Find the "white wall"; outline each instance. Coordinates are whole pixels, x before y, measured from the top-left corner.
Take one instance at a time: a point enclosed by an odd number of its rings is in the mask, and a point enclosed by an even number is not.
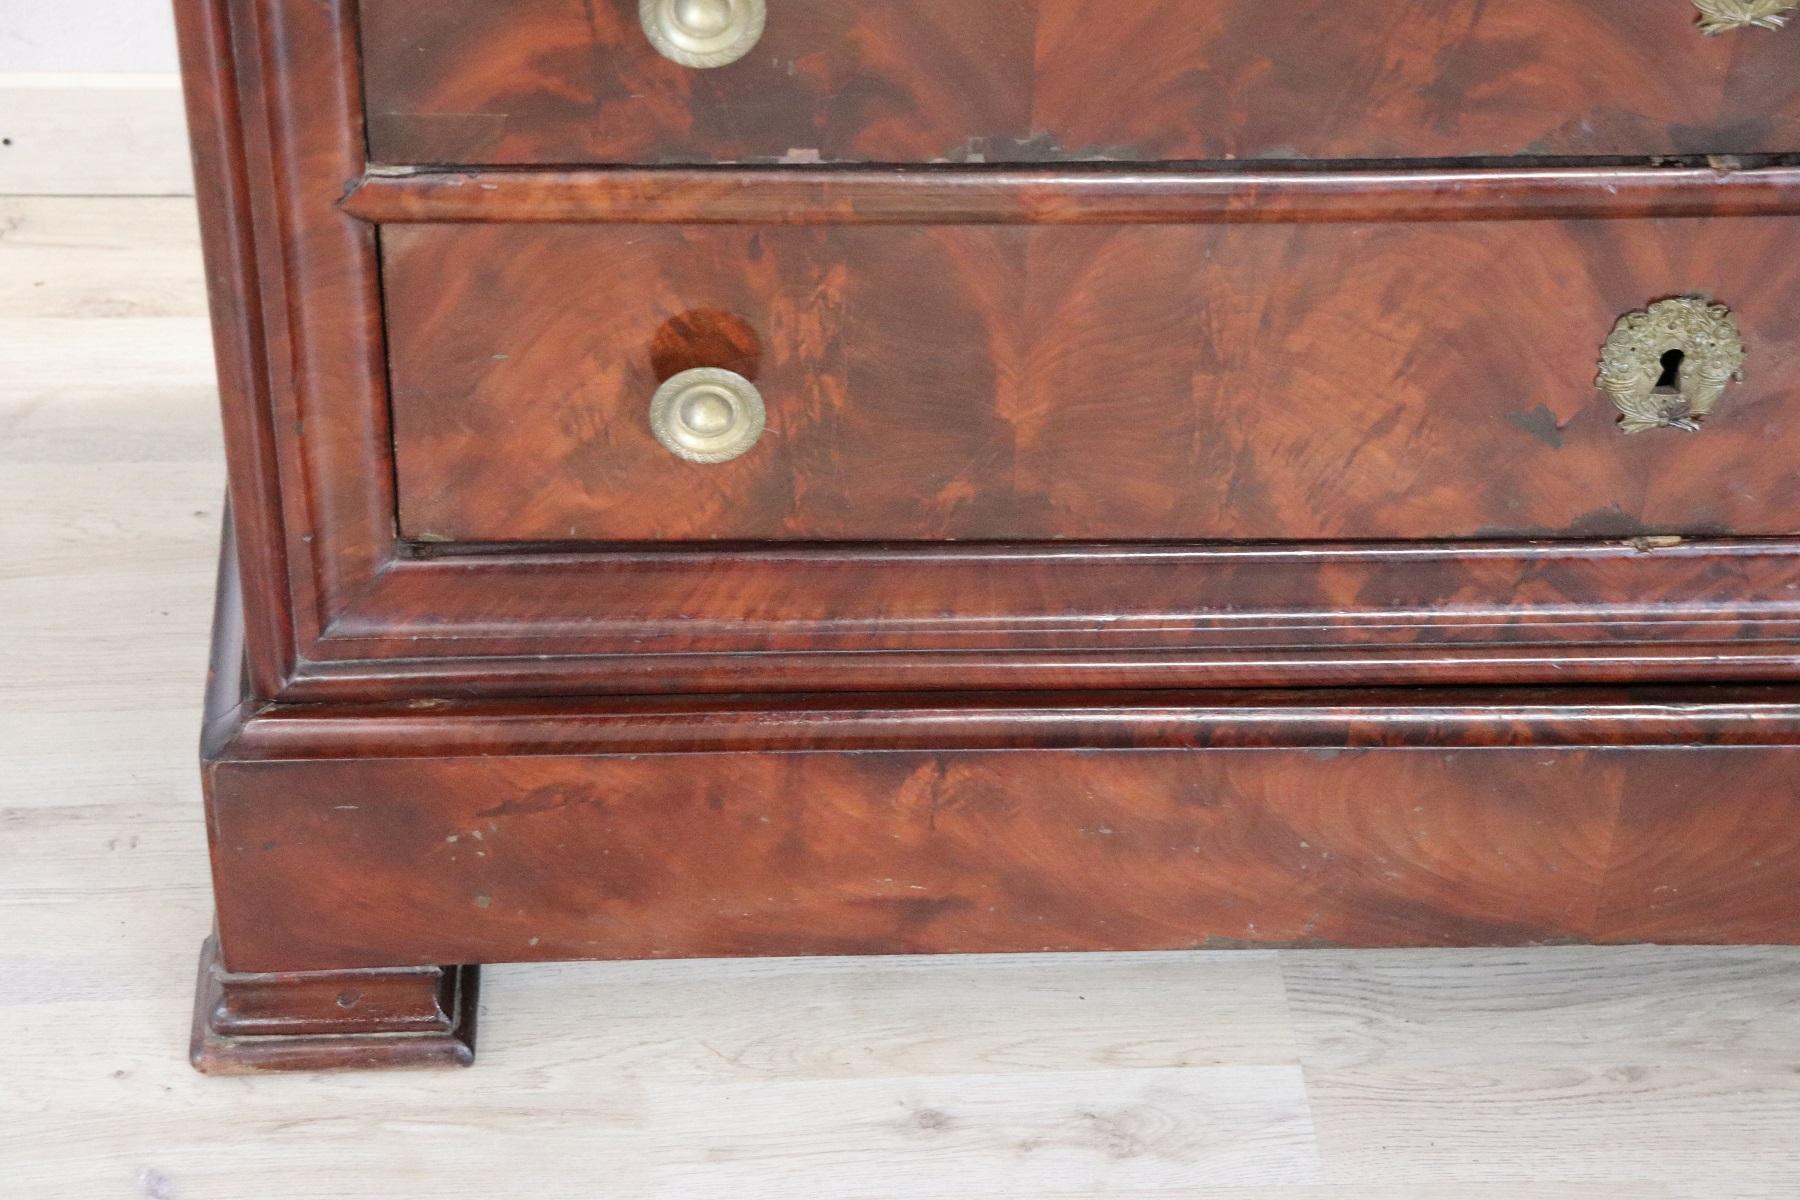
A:
[[[0,194],[169,194],[191,191],[170,0],[0,0]]]
[[[0,0],[0,73],[175,72],[176,52],[169,0]]]

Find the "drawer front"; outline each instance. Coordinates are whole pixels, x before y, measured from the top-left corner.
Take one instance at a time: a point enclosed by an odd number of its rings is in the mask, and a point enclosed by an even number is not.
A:
[[[1800,267],[1791,219],[1753,219],[1123,227],[431,225],[389,227],[382,236],[402,535],[435,542],[1339,540],[1774,535],[1800,533]],[[1603,345],[1622,314],[1690,293],[1726,304],[1746,349],[1743,382],[1730,383],[1701,431],[1624,432],[1614,400],[1595,386]],[[695,369],[725,370],[753,385],[764,409],[741,454],[722,462],[690,462],[659,439],[651,414],[658,387]]]
[[[297,704],[401,702],[420,713],[462,696],[504,730],[520,696],[1138,689],[1792,680],[1800,677],[1800,537],[1732,537],[1794,529],[1795,186],[1791,169],[1634,168],[1199,171],[1086,169],[371,171],[357,18],[382,0],[181,0],[185,65],[206,223],[233,490],[250,694]],[[1593,378],[1614,317],[1683,293],[1703,293],[1735,312],[1749,360],[1701,432],[1621,433]],[[651,393],[698,367],[737,372],[764,396],[761,430],[740,455],[705,464],[672,455],[650,429]],[[907,10],[902,0],[842,5],[854,22]],[[1749,30],[1734,57],[1788,35]],[[1719,536],[1619,540],[1633,531]]]
[[[372,157],[390,163],[944,162],[1399,158],[1781,153],[1800,149],[1800,29],[1745,28],[1705,37],[1696,0],[1228,0],[710,0],[749,25],[730,65],[700,69],[664,57],[645,26],[669,21],[680,0],[614,0],[362,0],[362,39]]]

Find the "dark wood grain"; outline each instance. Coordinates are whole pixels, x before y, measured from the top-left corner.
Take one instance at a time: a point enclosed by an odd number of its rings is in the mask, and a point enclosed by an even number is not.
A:
[[[1342,540],[1800,534],[1800,328],[1800,257],[1787,253],[1797,224],[1772,218],[1662,221],[1107,227],[411,226],[386,229],[383,246],[402,535],[453,542]],[[1733,307],[1751,354],[1746,373],[1701,434],[1621,435],[1613,403],[1594,388],[1600,346],[1621,314],[1679,294],[1704,294]],[[770,413],[764,441],[741,459],[711,467],[682,463],[652,437],[648,399],[668,374],[705,365],[753,375]],[[757,349],[712,345],[688,317],[730,318]],[[671,328],[684,330],[670,352],[656,353]]]
[[[578,170],[377,170],[359,179],[340,204],[347,213],[375,223],[552,223],[837,225],[1286,223],[1320,221],[1380,222],[1800,215],[1800,167],[1743,169],[1723,163],[1715,167],[1637,166],[1307,169],[985,168],[605,168]]]
[[[227,972],[220,959],[217,939],[208,939],[202,950],[190,1055],[194,1067],[207,1074],[253,1074],[266,1072],[464,1066],[473,1063],[478,1002],[477,967],[429,967],[251,974]]]
[[[1785,771],[1761,780],[1733,775],[1674,777],[1668,787],[1643,790],[1624,799],[1612,852],[1613,865],[1600,918],[1623,941],[1663,942],[1700,923],[1731,926],[1736,942],[1786,944],[1796,941],[1800,894],[1800,772],[1791,753]]]
[[[195,1022],[195,1062],[210,1072],[467,1064],[473,1054],[474,973],[434,963],[582,958],[1315,945],[1520,945],[1569,941],[1758,942],[1796,939],[1800,788],[1790,764],[1800,733],[1800,696],[1793,687],[824,697],[244,707],[237,704],[238,623],[220,620],[205,780],[226,970],[209,943]]]
[[[767,31],[754,53],[728,68],[694,72],[658,57],[639,28],[635,0],[363,0],[373,156],[388,163],[984,162],[1410,158],[1788,152],[1800,146],[1800,57],[1791,35],[1764,31],[1702,38],[1690,0],[1441,0],[1425,5],[1372,0],[1032,0],[1003,4],[948,0],[772,0]]]
[[[234,89],[198,92],[230,149],[239,186],[208,199],[247,232],[246,257],[222,260],[261,318],[236,324],[234,301],[220,317],[253,358],[245,367],[257,388],[227,402],[244,435],[229,446],[247,561],[284,565],[285,573],[245,571],[252,659],[266,664],[252,695],[319,701],[558,692],[1101,687],[1466,682],[1785,679],[1800,675],[1794,543],[1697,541],[1641,553],[1628,539],[1655,533],[1608,513],[1590,528],[1596,545],[1163,546],[833,547],[817,553],[721,544],[702,553],[570,544],[561,552],[522,546],[484,555],[399,540],[374,232],[337,203],[366,174],[354,15],[344,4],[188,3],[231,46]],[[1631,263],[1632,283],[1674,287],[1672,269]],[[682,342],[652,339],[652,366],[679,360]],[[1503,436],[1530,442],[1529,430],[1508,426]]]
[[[289,597],[290,571],[281,503],[277,443],[267,416],[271,400],[266,379],[267,329],[259,288],[262,283],[252,199],[251,143],[243,127],[247,110],[240,92],[240,71],[255,79],[259,70],[255,55],[234,59],[230,18],[224,0],[175,0],[174,7],[211,313],[224,436],[231,466],[229,487],[236,535],[227,532],[233,574],[241,573],[243,602],[231,610],[255,630],[245,643],[251,688],[260,695],[274,694],[294,671],[297,635]]]
[[[1083,719],[1063,712],[1005,734],[1033,749],[756,750],[737,747],[724,758],[685,728],[624,709],[581,719],[637,727],[622,753],[542,736],[560,718],[552,704],[514,717],[514,738],[480,732],[454,707],[407,717],[436,749],[388,758],[365,727],[322,746],[310,755],[246,761],[232,753],[208,770],[222,932],[235,965],[321,969],[395,963],[780,954],[1140,949],[1230,945],[1519,945],[1553,941],[1780,942],[1800,936],[1792,839],[1800,785],[1791,768],[1796,710],[1790,688],[1775,730],[1695,696],[1679,706],[1691,742],[1667,748],[1563,746],[1558,723],[1474,698],[1450,724],[1407,724],[1404,702],[1364,696],[1361,715],[1329,714],[1344,739],[1283,749],[1282,722],[1265,727],[1270,749],[1161,748],[1178,699],[1145,710],[1124,702],[1102,714],[1144,738],[1146,749],[1079,749]],[[1562,695],[1546,706],[1629,739],[1633,708]],[[1661,904],[1650,922],[1633,897],[1682,894],[1704,888],[1708,903]],[[1701,745],[1715,717],[1752,745]],[[1301,733],[1322,710],[1291,699],[1287,727]],[[1355,732],[1393,721],[1389,745],[1359,745]],[[838,718],[816,707],[806,714],[815,731]],[[1518,749],[1461,748],[1487,737]]]
[[[335,637],[422,657],[436,652],[503,653],[506,646],[610,649],[619,655],[767,651],[793,656],[822,651],[1145,650],[1407,647],[1415,654],[1434,646],[1633,645],[1648,653],[1659,640],[1715,643],[1785,637],[1800,629],[1790,592],[1800,573],[1800,559],[1790,541],[1621,541],[1234,546],[1149,545],[907,546],[570,549],[565,554],[461,553],[405,561],[385,572],[371,602],[383,620],[342,620]],[[428,609],[434,618],[395,630],[385,615]]]
[[[1263,946],[1800,941],[1800,658],[1799,175],[1765,156],[1800,149],[1800,82],[1792,30],[1702,39],[1688,0],[1019,1],[776,0],[766,44],[736,67],[697,74],[649,53],[628,0],[178,0],[221,364],[232,488],[203,758],[220,939],[203,960],[193,1053],[203,1070],[466,1064],[472,1055],[475,969],[441,964],[570,958]],[[1743,323],[1750,366],[1702,434],[1623,438],[1592,383],[1600,344],[1620,314],[1677,293],[1725,301]],[[756,380],[770,403],[765,444],[723,468],[677,464],[645,432],[650,390],[688,366],[726,366]],[[399,163],[545,168],[416,171]]]
[[[269,707],[238,726],[228,749],[232,761],[440,758],[462,754],[539,755],[661,754],[742,751],[1261,749],[1274,748],[1504,748],[1781,746],[1800,744],[1800,699],[1785,686],[1506,689],[1501,688],[1408,689],[1374,693],[1359,689],[823,694],[722,697],[625,697],[545,703],[539,700]]]
[[[1764,626],[1663,617],[1658,620],[1589,626],[1586,640],[1573,640],[1568,629],[1496,622],[1425,626],[1419,632],[1434,640],[1410,640],[1406,628],[1388,630],[1388,643],[1320,644],[1256,645],[1253,637],[1189,633],[1186,646],[1129,633],[1105,643],[1085,621],[1058,625],[1033,646],[1021,639],[1001,648],[920,650],[689,650],[593,652],[596,638],[478,625],[486,640],[422,639],[391,631],[388,639],[337,640],[327,647],[341,658],[302,666],[283,693],[295,702],[336,703],[374,698],[429,703],[440,697],[521,697],[555,695],[732,693],[772,689],[909,689],[938,691],[1051,688],[1341,687],[1443,684],[1500,685],[1524,681],[1599,684],[1792,680],[1800,677],[1800,653],[1791,634],[1777,637]],[[1083,632],[1088,649],[1047,646],[1069,628]],[[668,640],[678,618],[652,626]]]

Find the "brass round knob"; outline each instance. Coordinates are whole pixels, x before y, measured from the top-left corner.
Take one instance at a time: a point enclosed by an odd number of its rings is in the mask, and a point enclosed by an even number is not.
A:
[[[705,464],[723,463],[744,455],[758,442],[765,429],[766,413],[760,392],[747,378],[725,369],[703,368],[681,372],[660,386],[653,397],[650,412],[651,430],[664,447],[684,460]]]
[[[758,43],[766,23],[766,0],[640,0],[640,21],[647,36],[660,55],[685,66],[702,69],[725,66],[744,57]]]

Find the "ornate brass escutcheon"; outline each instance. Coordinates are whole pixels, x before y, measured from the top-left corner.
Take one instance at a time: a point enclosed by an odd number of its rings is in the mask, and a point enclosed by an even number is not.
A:
[[[1745,353],[1737,322],[1728,307],[1693,296],[1660,301],[1620,319],[1604,345],[1597,386],[1608,394],[1621,413],[1620,426],[1627,435],[1665,427],[1697,432],[1732,380],[1741,380]]]
[[[1800,9],[1800,0],[1693,0],[1701,15],[1699,21],[1703,32],[1711,36],[1748,28],[1780,29],[1787,23],[1793,10]]]
[[[753,49],[763,34],[766,21],[766,0],[639,0],[640,20],[646,36],[661,55],[682,65],[698,69],[721,67],[740,60]]]

